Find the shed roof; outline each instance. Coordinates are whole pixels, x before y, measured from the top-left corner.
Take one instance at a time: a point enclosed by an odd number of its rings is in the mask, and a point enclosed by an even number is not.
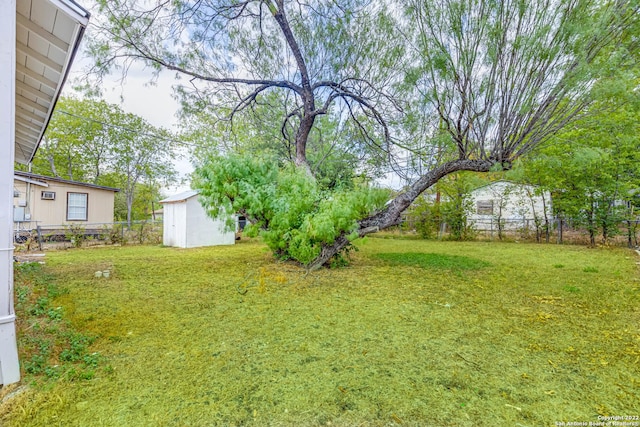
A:
[[[537,188],[537,185],[519,183],[507,180],[504,180],[500,179],[502,180],[493,181],[475,188],[475,189],[471,190],[472,193],[485,188],[494,186],[499,185],[509,185],[519,187],[524,187]]]
[[[120,191],[120,189],[111,187],[76,181],[63,179],[62,178],[52,177],[30,173],[29,172],[15,171],[13,176],[18,179],[21,178],[38,181],[45,184],[46,187],[46,181],[60,182],[58,183],[68,184],[86,187],[111,191],[118,192]],[[30,182],[34,183],[33,181]]]
[[[160,203],[175,203],[184,201],[190,198],[199,194],[199,191],[195,190],[190,190],[183,192],[169,197],[165,199],[160,201]]]
[[[72,0],[16,0],[16,35],[15,138],[15,161],[26,164],[32,160],[48,124],[88,22],[90,13]]]

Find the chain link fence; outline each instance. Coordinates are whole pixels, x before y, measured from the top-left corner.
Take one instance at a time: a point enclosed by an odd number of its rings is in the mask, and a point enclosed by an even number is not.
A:
[[[532,218],[509,219],[484,218],[467,221],[467,226],[470,230],[466,235],[470,239],[495,241],[493,240],[542,242],[553,243],[582,244],[587,245],[591,244],[591,236],[588,229],[580,225],[582,223],[574,219],[550,218],[548,224],[543,220]],[[610,227],[610,233],[605,242],[599,229],[594,232],[597,243],[621,246],[638,247],[640,239],[640,219],[620,221],[615,227]],[[415,219],[405,218],[399,227],[389,231],[403,235],[414,235],[421,238]],[[443,240],[453,239],[450,225],[445,222],[440,222],[436,228],[437,232],[432,234],[428,238]]]
[[[126,222],[50,225],[43,226],[33,222],[25,222],[15,223],[14,232],[14,239],[18,249],[31,250],[37,249],[41,250],[46,247],[75,247],[105,244],[162,244],[163,224],[161,220],[132,221],[130,225]],[[576,221],[569,219],[553,218],[548,225],[541,221],[533,218],[511,219],[503,219],[487,218],[473,221],[468,224],[470,231],[467,235],[476,240],[504,241],[523,241],[590,245],[591,241],[590,233]],[[640,239],[640,219],[621,221],[605,242],[601,235],[597,236],[596,243],[605,243],[611,245],[638,247]],[[392,234],[420,236],[416,229],[416,222],[407,218],[398,226],[389,230]],[[437,232],[430,238],[443,240],[452,238],[450,225],[442,221],[437,228]]]
[[[24,221],[14,223],[14,241],[19,250],[41,250],[46,247],[78,247],[99,244],[162,244],[163,222],[157,220],[149,221],[132,221],[129,225],[126,221],[107,223],[82,223],[51,225],[41,225],[34,221]]]

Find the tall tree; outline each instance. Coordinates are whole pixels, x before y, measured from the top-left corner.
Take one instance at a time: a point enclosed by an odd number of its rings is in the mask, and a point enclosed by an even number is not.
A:
[[[406,11],[409,22],[416,27],[414,43],[417,63],[406,79],[419,95],[417,105],[425,111],[424,117],[433,119],[432,128],[450,137],[444,146],[435,146],[439,151],[429,153],[436,161],[431,170],[416,180],[406,192],[398,196],[380,212],[359,222],[360,229],[383,228],[396,223],[402,213],[417,196],[444,176],[458,170],[485,172],[495,169],[510,169],[513,162],[547,140],[556,132],[580,116],[594,100],[593,91],[612,77],[612,70],[605,61],[617,62],[621,69],[628,65],[616,49],[637,21],[638,5],[634,2],[621,1],[609,2],[571,0],[551,2],[456,0],[441,0],[436,2],[408,1]]]
[[[177,177],[172,163],[175,150],[175,143],[168,131],[155,128],[141,118],[132,114],[118,112],[114,118],[121,127],[118,138],[112,141],[111,152],[113,156],[111,163],[111,167],[115,174],[120,177],[120,187],[125,195],[127,210],[127,224],[131,226],[133,205],[135,196],[140,184],[147,184],[153,186],[159,182],[167,184],[173,182]]]
[[[626,219],[629,243],[635,241],[633,221],[637,220],[636,199],[636,190],[640,184],[640,137],[640,97],[634,88],[637,84],[637,78],[632,78],[618,84],[618,90],[591,106],[591,115],[583,118],[554,137],[554,144],[538,152],[532,160],[523,166],[523,179],[534,184],[541,185],[554,194],[553,209],[559,216],[576,224],[585,227],[589,234],[591,245],[595,245],[597,235],[601,233],[603,244],[620,231],[620,224]]]
[[[126,202],[126,218],[130,225],[136,193],[142,184],[155,188],[159,183],[168,184],[175,181],[176,175],[172,162],[177,149],[175,139],[167,130],[154,127],[138,116],[123,111],[120,107],[101,100],[66,98],[61,98],[47,131],[42,149],[38,151],[33,163],[33,171],[37,173],[121,188]]]
[[[332,0],[317,1],[310,4],[295,1],[275,0],[235,1],[231,0],[159,2],[155,7],[145,9],[147,3],[131,0],[100,1],[102,12],[107,18],[91,49],[102,72],[121,65],[125,71],[131,60],[140,60],[158,70],[163,68],[176,71],[189,78],[189,85],[181,86],[179,92],[187,109],[199,111],[212,106],[230,119],[253,106],[266,94],[275,90],[282,91],[287,104],[279,120],[283,137],[293,145],[294,163],[312,176],[313,172],[307,154],[309,137],[319,117],[339,112],[357,123],[363,140],[369,144],[389,149],[390,136],[383,112],[396,107],[391,89],[397,74],[392,66],[401,58],[403,44],[399,37],[388,37],[396,25],[381,3],[368,0],[350,0],[338,3]],[[369,131],[371,122],[379,126],[382,139]]]
[[[397,224],[403,211],[425,190],[450,173],[463,170],[485,172],[494,168],[505,169],[581,114],[591,102],[591,93],[610,69],[602,65],[625,60],[616,50],[625,43],[637,43],[634,37],[626,37],[625,30],[637,20],[638,4],[630,0],[561,0],[545,2],[469,0],[407,1],[398,6],[382,0],[336,2],[331,0],[307,2],[276,0],[165,2],[148,9],[132,0],[103,1],[101,10],[107,18],[92,49],[100,69],[109,70],[121,60],[140,60],[158,70],[165,68],[189,77],[189,86],[182,86],[181,94],[191,107],[225,106],[231,117],[250,108],[267,91],[282,90],[290,94],[291,106],[281,118],[281,126],[295,147],[295,164],[309,175],[313,174],[306,147],[318,117],[339,111],[353,122],[365,142],[390,155],[400,150],[391,146],[406,139],[400,147],[420,152],[428,168],[407,190],[382,207],[374,203],[376,212],[364,212],[331,240],[324,239],[315,259],[304,264],[317,269],[350,243],[351,238]],[[431,128],[421,140],[409,137],[426,121]],[[402,86],[398,72],[405,72]],[[401,105],[408,108],[403,116]],[[215,177],[203,171],[202,176]]]
[[[108,122],[112,107],[103,101],[86,101],[71,97],[61,97],[58,101],[55,112],[49,125],[42,144],[33,163],[33,169],[44,174],[67,179],[97,183],[105,166],[110,137],[108,128],[104,128],[102,124]]]
[[[281,98],[278,93],[273,92],[265,96],[251,108],[252,113],[234,117],[233,123],[218,119],[210,113],[199,111],[194,113],[183,113],[183,132],[181,137],[192,149],[191,153],[194,159],[202,159],[211,154],[224,153],[258,153],[277,159],[281,166],[295,161],[295,145],[287,135],[288,129],[281,129],[280,118],[286,113],[287,101]],[[308,139],[307,155],[313,175],[324,188],[334,188],[340,186],[350,186],[356,176],[368,180],[372,180],[380,175],[384,169],[385,159],[380,150],[369,147],[360,140],[357,130],[350,126],[351,122],[338,119],[339,114],[322,115],[317,119]]]

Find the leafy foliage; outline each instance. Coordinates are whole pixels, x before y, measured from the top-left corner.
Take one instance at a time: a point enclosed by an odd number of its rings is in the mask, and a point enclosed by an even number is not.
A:
[[[421,197],[414,203],[408,212],[408,221],[423,238],[428,239],[435,238],[441,229],[445,225],[449,228],[451,240],[472,240],[475,236],[475,231],[472,224],[467,220],[474,207],[471,197],[471,190],[485,183],[474,174],[466,173],[454,173],[439,181],[430,194],[434,197],[431,201],[429,197]]]
[[[444,128],[453,138],[455,149],[461,158],[471,155],[509,162],[526,153],[577,117],[581,116],[594,98],[593,90],[602,90],[601,80],[608,80],[616,66],[623,67],[634,62],[625,55],[612,54],[611,41],[621,38],[637,14],[637,5],[632,2],[602,2],[589,0],[546,2],[527,2],[519,0],[494,1],[476,0],[442,0],[431,2],[409,0],[403,3],[410,33],[415,35],[416,55],[419,59],[406,76],[407,84],[421,96],[436,128]],[[622,52],[626,47],[618,46]]]
[[[227,217],[227,227],[234,227],[233,214],[238,213],[247,217],[250,222],[244,232],[250,236],[260,235],[278,258],[293,259],[306,266],[319,255],[324,245],[329,245],[340,236],[347,236],[351,240],[358,237],[358,221],[382,209],[389,196],[389,191],[358,185],[351,189],[322,189],[318,182],[294,167],[280,168],[273,159],[252,156],[230,155],[225,157],[213,156],[204,161],[195,171],[194,187],[200,191],[200,199],[211,217]]]
[[[176,153],[176,145],[170,133],[165,129],[155,127],[136,115],[124,112],[119,106],[101,100],[61,97],[53,116],[40,149],[34,159],[32,171],[40,174],[119,188],[121,192],[116,194],[115,220],[147,219],[151,209],[151,201],[159,199],[159,185],[175,182],[176,176],[172,161]]]
[[[287,154],[287,159],[311,172],[324,157],[313,158],[312,151],[322,153],[322,147],[306,152],[311,146],[332,144],[313,131],[323,116],[328,116],[347,137],[340,137],[339,148],[346,148],[344,142],[373,151],[388,150],[390,141],[385,111],[400,111],[391,90],[400,68],[392,66],[402,62],[404,43],[400,36],[389,37],[397,28],[394,17],[385,5],[367,0],[347,0],[340,2],[322,0],[306,3],[284,0],[270,1],[252,0],[240,2],[225,0],[205,2],[171,1],[157,8],[136,0],[98,1],[100,10],[106,19],[98,24],[89,49],[96,62],[95,70],[99,75],[120,68],[125,74],[133,61],[142,61],[156,71],[167,68],[189,77],[191,84],[176,87],[186,115],[208,115],[206,121],[215,123],[226,118],[231,130],[246,133],[245,123],[254,135],[269,134],[271,143],[279,144],[278,152]],[[254,120],[259,115],[270,116],[272,120]]]
[[[161,187],[155,179],[150,180],[145,177],[141,178],[146,182],[139,182],[132,186],[128,183],[126,175],[115,173],[105,173],[101,178],[101,184],[112,187],[124,189],[128,189],[128,191],[122,191],[115,194],[114,205],[114,221],[126,221],[129,213],[132,221],[149,219],[151,217],[153,208],[157,209],[160,207],[158,200],[162,200]],[[130,211],[128,202],[130,194],[134,195],[131,200]],[[169,178],[169,183],[173,180]]]
[[[414,202],[408,213],[407,217],[409,222],[407,224],[415,229],[422,239],[433,239],[437,237],[442,223],[441,203],[433,203],[423,197],[421,197]]]
[[[86,230],[84,226],[76,224],[72,224],[65,227],[65,238],[71,242],[72,246],[77,248],[81,247],[83,243],[87,240]]]
[[[620,223],[627,221],[630,245],[634,241],[635,231],[632,223],[637,220],[639,203],[637,189],[640,184],[640,156],[638,149],[640,126],[640,99],[637,92],[627,86],[625,91],[618,91],[594,104],[591,115],[577,122],[570,128],[558,134],[549,145],[540,150],[535,157],[522,165],[522,179],[550,190],[553,195],[553,209],[557,215],[587,229],[592,245],[596,243],[596,235],[601,234],[603,244],[611,237],[621,232]],[[624,83],[635,85],[634,79]],[[618,81],[617,86],[624,84]]]
[[[282,165],[294,162],[296,149],[287,126],[283,129],[279,121],[282,116],[287,114],[287,100],[275,91],[261,96],[261,100],[251,110],[251,114],[236,114],[232,121],[220,120],[217,115],[231,113],[225,109],[213,110],[208,109],[193,111],[187,107],[183,112],[183,132],[181,136],[192,148],[191,153],[194,158],[204,158],[212,153],[231,152],[244,154],[257,153],[275,159]],[[385,162],[378,149],[364,143],[350,124],[340,119],[338,111],[334,114],[319,116],[315,121],[314,126],[309,135],[306,153],[313,174],[323,187],[338,187],[350,183],[357,177],[369,179],[380,176]]]

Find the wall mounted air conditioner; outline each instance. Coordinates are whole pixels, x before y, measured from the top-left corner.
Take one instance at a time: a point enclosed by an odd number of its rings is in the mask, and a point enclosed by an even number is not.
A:
[[[41,194],[41,199],[44,200],[55,200],[55,192],[49,191],[42,191]]]

